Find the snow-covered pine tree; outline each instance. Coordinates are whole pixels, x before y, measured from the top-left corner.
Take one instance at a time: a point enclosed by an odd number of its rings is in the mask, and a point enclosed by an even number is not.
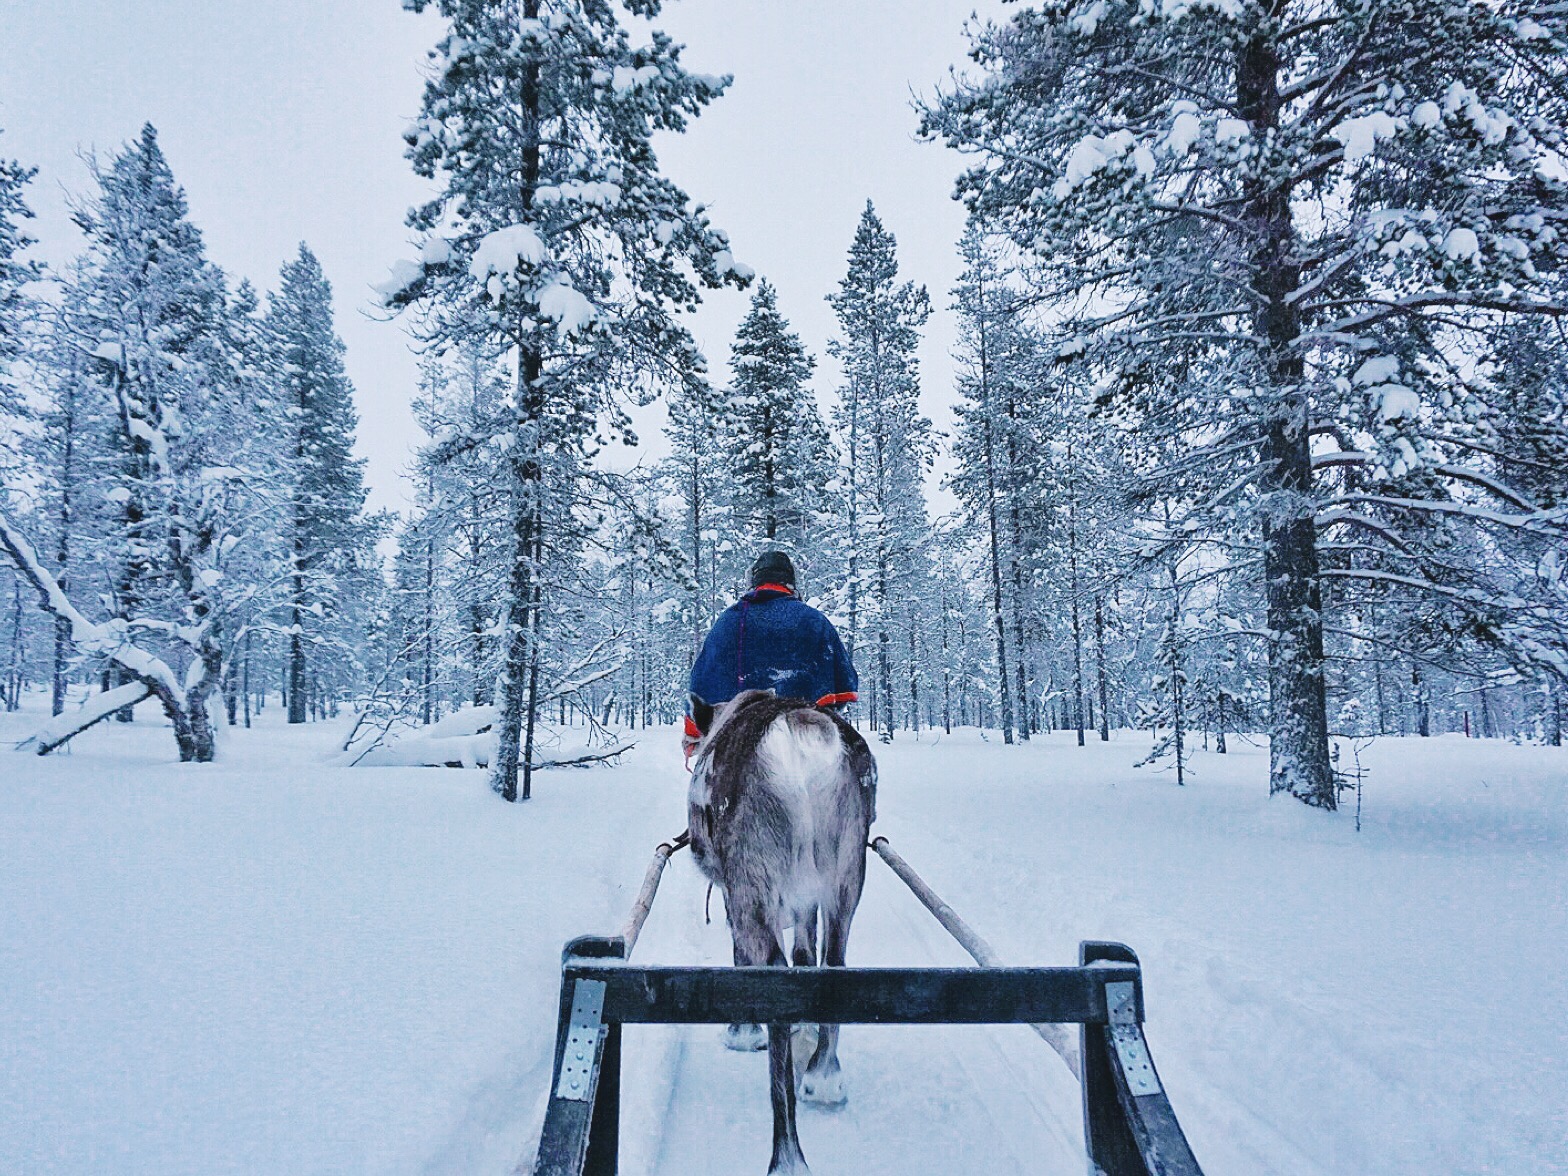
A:
[[[954,292],[958,320],[957,389],[962,399],[956,409],[957,425],[951,449],[957,467],[949,483],[963,505],[969,524],[980,533],[994,640],[995,675],[993,679],[999,700],[999,720],[1005,744],[1014,742],[1014,691],[1008,665],[1006,629],[1008,614],[1004,596],[1008,567],[1007,505],[1013,486],[1007,451],[1008,418],[1002,384],[1006,360],[1015,352],[1008,342],[1016,327],[1015,297],[1009,289],[994,247],[980,227],[971,222],[958,247],[964,268]]]
[[[1011,615],[1014,644],[1013,670],[1019,735],[1026,743],[1037,726],[1039,663],[1045,627],[1037,586],[1043,570],[1040,552],[1052,522],[1050,491],[1041,481],[1041,471],[1048,463],[1049,448],[1056,440],[1041,412],[1050,404],[1045,389],[1061,382],[1047,371],[1039,335],[1015,323],[995,339],[996,367],[991,394],[1005,415],[998,418],[997,440],[1004,456],[1005,528],[1008,538],[1008,570],[1011,587]]]
[[[430,526],[439,528],[446,554],[438,573],[455,618],[442,655],[453,663],[450,673],[465,683],[465,699],[476,706],[491,705],[497,673],[496,606],[507,580],[504,537],[507,531],[504,450],[498,439],[505,433],[509,419],[507,374],[492,346],[479,339],[463,340],[445,358],[432,358],[422,368],[421,395],[415,406],[416,417],[431,438],[418,455],[421,475],[428,489]]]
[[[405,0],[416,13],[435,6],[449,25],[433,57],[419,118],[406,135],[416,173],[442,182],[438,196],[410,213],[410,225],[424,235],[420,262],[401,262],[383,293],[389,306],[422,306],[421,334],[438,348],[474,336],[510,349],[516,370],[508,451],[512,561],[504,605],[500,738],[491,784],[509,801],[518,797],[519,756],[526,799],[533,748],[521,746],[536,705],[544,585],[538,572],[554,528],[564,523],[547,509],[575,500],[545,479],[576,474],[604,434],[630,435],[618,395],[645,397],[700,376],[704,360],[676,315],[699,301],[698,284],[744,283],[750,273],[735,263],[724,235],[659,170],[652,137],[659,131],[678,132],[728,85],[728,79],[689,74],[680,64],[680,48],[658,31],[644,45],[633,45],[618,14],[656,18],[659,0]]]
[[[343,360],[345,347],[335,332],[331,288],[314,253],[302,241],[296,257],[282,266],[279,289],[270,297],[266,321],[272,390],[283,406],[288,436],[284,456],[289,479],[288,546],[291,569],[286,625],[288,636],[288,723],[305,723],[312,684],[309,649],[324,653],[322,616],[343,596],[349,574],[366,556],[365,530],[360,517],[366,495],[363,479],[364,462],[351,456],[357,417]]]
[[[1492,403],[1496,445],[1492,455],[1492,474],[1542,509],[1561,512],[1568,504],[1568,338],[1560,321],[1518,321],[1502,332],[1496,350],[1496,374],[1486,393]],[[1548,531],[1518,533],[1489,556],[1506,552],[1517,570],[1511,586],[1539,618],[1557,625],[1557,637],[1542,642],[1543,647],[1568,651],[1568,642],[1561,630],[1568,625],[1568,545]],[[1544,735],[1551,744],[1561,746],[1568,693],[1568,655],[1555,668],[1549,663],[1537,669]]]
[[[226,653],[222,690],[227,721],[233,727],[252,711],[252,688],[262,681],[262,666],[275,645],[286,645],[287,635],[272,607],[289,578],[289,523],[291,503],[293,418],[277,381],[271,339],[266,328],[260,296],[248,278],[237,285],[224,318],[225,345],[231,357],[226,385],[215,392],[229,405],[228,414],[246,430],[243,467],[248,476],[244,501],[252,516],[245,528],[245,542],[233,545],[225,561],[225,578],[237,589],[222,639]]]
[[[10,365],[21,352],[26,304],[24,287],[39,274],[38,266],[23,256],[32,239],[24,232],[23,223],[34,215],[24,199],[24,188],[35,173],[34,169],[24,168],[17,161],[0,158],[0,413],[10,411],[12,390],[8,374]]]
[[[662,465],[666,487],[679,503],[679,520],[671,520],[671,529],[684,556],[689,582],[683,586],[688,639],[683,659],[689,669],[715,617],[727,605],[729,584],[739,579],[741,551],[728,535],[733,535],[730,468],[723,448],[714,442],[722,434],[723,406],[711,383],[699,379],[672,391],[667,400],[668,417],[665,430],[672,452]]]
[[[846,643],[852,656],[865,654],[861,633],[874,634],[873,719],[884,741],[891,741],[896,718],[893,683],[895,629],[913,625],[916,597],[924,586],[918,572],[927,538],[923,478],[932,454],[931,424],[918,413],[919,377],[917,354],[919,334],[931,312],[925,288],[899,281],[896,238],[884,227],[868,199],[848,255],[848,268],[837,293],[827,296],[838,318],[839,334],[829,345],[844,374],[835,416],[844,444],[839,533],[845,577],[841,610],[847,619]]]
[[[109,496],[121,509],[115,538],[121,560],[113,590],[114,620],[128,630],[141,628],[183,638],[204,671],[195,677],[196,689],[160,701],[173,722],[182,759],[209,760],[214,752],[205,698],[217,687],[222,658],[215,612],[214,535],[202,518],[199,459],[204,437],[190,434],[198,419],[197,404],[217,382],[224,302],[223,275],[206,259],[203,242],[160,147],[155,130],[150,124],[105,167],[92,164],[99,191],[76,208],[74,219],[90,244],[81,333],[113,398],[118,419],[114,442],[121,455],[121,471]],[[186,609],[197,623],[181,634],[175,617]],[[116,657],[121,679],[128,668]]]
[[[758,285],[748,312],[739,325],[731,353],[732,384],[724,405],[724,439],[737,535],[749,550],[761,545],[781,547],[797,554],[803,575],[822,565],[815,552],[814,521],[821,509],[822,488],[831,476],[832,458],[826,431],[808,381],[816,364],[778,309],[776,289],[764,279]]]
[[[162,581],[156,574],[162,550],[160,525],[167,490],[174,484],[167,442],[182,431],[181,401],[199,393],[207,349],[220,336],[223,275],[207,261],[200,233],[190,220],[183,191],[176,184],[157,139],[151,124],[106,166],[92,165],[100,190],[78,208],[74,218],[90,244],[78,330],[111,391],[121,421],[116,439],[123,458],[121,484],[109,492],[120,505],[122,562],[114,587],[114,615],[123,621],[137,615]]]
[[[1070,312],[1084,357],[1115,372],[1120,394],[1145,406],[1174,398],[1166,365],[1202,361],[1203,387],[1187,383],[1183,435],[1214,475],[1196,501],[1256,530],[1268,599],[1271,699],[1271,787],[1327,809],[1336,806],[1324,693],[1324,598],[1316,529],[1320,508],[1339,506],[1334,522],[1384,550],[1381,567],[1332,567],[1331,574],[1365,582],[1412,575],[1383,527],[1362,525],[1359,500],[1319,492],[1312,441],[1326,421],[1343,427],[1368,465],[1393,472],[1450,465],[1438,438],[1474,410],[1450,355],[1512,314],[1562,311],[1543,283],[1560,250],[1563,13],[1534,4],[1190,3],[1060,0],[977,32],[972,54],[983,70],[924,111],[924,131],[983,158],[958,183],[965,198],[1038,259],[1044,290]],[[1456,493],[1493,497],[1493,488],[1461,476]],[[1408,514],[1448,508],[1415,499],[1395,508]]]

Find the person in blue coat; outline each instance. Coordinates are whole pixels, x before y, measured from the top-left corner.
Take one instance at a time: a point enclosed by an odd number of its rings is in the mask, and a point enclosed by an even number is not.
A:
[[[686,717],[684,745],[688,754],[708,728],[714,707],[749,689],[772,689],[779,697],[800,698],[824,707],[838,707],[857,700],[858,676],[834,626],[825,615],[796,598],[794,566],[786,552],[765,550],[751,567],[751,589],[720,615],[707,636],[690,674],[691,713]]]

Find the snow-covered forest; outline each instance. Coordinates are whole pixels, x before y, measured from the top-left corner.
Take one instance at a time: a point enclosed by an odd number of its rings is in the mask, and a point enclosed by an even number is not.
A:
[[[5,701],[47,689],[55,717],[35,738],[40,752],[143,698],[168,717],[182,759],[210,758],[213,727],[280,705],[295,724],[351,711],[362,719],[347,746],[372,751],[467,707],[491,708],[447,729],[468,735],[494,721],[496,791],[527,796],[531,764],[679,716],[693,652],[763,545],[795,555],[805,596],[836,620],[865,680],[857,722],[882,738],[978,725],[1010,743],[1062,728],[1090,740],[1141,727],[1181,775],[1188,748],[1249,732],[1272,736],[1271,787],[1331,809],[1347,779],[1331,759],[1331,736],[1451,733],[1561,743],[1568,659],[1568,422],[1560,270],[1562,50],[1554,11],[1475,6],[1445,16],[1353,4],[1265,17],[1243,6],[1058,5],[973,31],[973,60],[920,106],[920,133],[956,149],[969,221],[957,286],[933,291],[901,266],[896,234],[868,200],[840,271],[800,296],[828,298],[837,320],[831,380],[702,206],[663,175],[652,149],[723,95],[727,79],[689,74],[668,38],[633,39],[615,13],[589,4],[447,2],[406,156],[433,194],[408,215],[418,258],[396,261],[379,295],[421,348],[415,508],[367,515],[332,290],[306,243],[275,277],[220,272],[153,129],[91,161],[92,186],[72,196],[82,255],[55,271],[29,261],[27,163],[6,162],[0,189],[6,488]],[[960,323],[951,421],[923,418],[917,346],[934,300],[949,300]],[[747,285],[750,306],[726,355],[701,356],[682,320],[706,289]],[[664,400],[663,458],[626,461],[631,409]],[[1151,64],[1107,76],[1107,59]]]
[[[1408,1063],[1372,995],[1340,993],[1334,953],[1401,927],[1413,904],[1399,862],[1436,898],[1417,920],[1438,981],[1475,985],[1479,959],[1527,958],[1563,924],[1568,657],[1568,7],[1545,0],[1022,0],[965,26],[969,57],[911,83],[900,134],[944,160],[964,222],[947,279],[918,271],[879,191],[846,195],[837,265],[800,284],[748,264],[748,243],[664,155],[724,104],[735,79],[690,68],[659,0],[401,0],[433,32],[399,153],[421,192],[375,290],[343,289],[307,240],[269,272],[231,273],[214,261],[175,153],[153,125],[83,153],[65,232],[47,240],[35,213],[50,177],[0,136],[0,774],[20,849],[11,883],[0,839],[0,891],[41,894],[70,873],[49,830],[139,895],[84,781],[110,779],[103,820],[151,827],[149,904],[206,884],[169,828],[224,830],[255,894],[280,881],[240,843],[303,834],[289,853],[332,862],[333,880],[300,881],[307,909],[278,916],[279,959],[364,879],[330,841],[356,835],[333,804],[362,780],[392,797],[366,841],[382,865],[410,845],[414,873],[391,888],[419,927],[390,974],[414,1008],[418,966],[449,964],[485,994],[435,1030],[390,1020],[433,1057],[510,1000],[496,947],[435,952],[450,903],[527,955],[529,1010],[509,1008],[495,1033],[547,1071],[559,941],[617,909],[663,819],[683,820],[679,740],[693,658],[765,549],[792,556],[801,597],[833,620],[860,676],[847,717],[882,757],[885,812],[1025,962],[1091,931],[1148,944],[1154,1012],[1248,1006],[1261,1030],[1221,1065],[1192,1024],[1167,1034],[1212,1171],[1561,1171],[1563,1062],[1517,1022],[1426,1004],[1429,1025],[1456,1016],[1421,1072],[1442,1077],[1421,1143],[1382,1168],[1379,1076]],[[343,1089],[386,1060],[356,1038],[326,1070],[317,1117],[232,1170],[480,1170],[530,1142],[539,1116],[505,1060],[468,1046],[405,1141],[372,1116],[349,1117],[365,1139],[311,1154]],[[354,386],[342,327],[368,315],[417,356],[417,387]],[[362,418],[409,411],[422,434],[396,496],[373,493]],[[1450,1063],[1502,1032],[1547,1075],[1535,1098],[1505,1099],[1508,1071],[1495,1058],[1473,1089]],[[1077,870],[1059,889],[1108,926],[1027,922],[1042,873]],[[867,956],[942,955],[921,932],[873,911]],[[1217,981],[1220,962],[1257,946],[1223,918],[1284,936],[1282,957]],[[203,1128],[191,1132],[149,1170],[224,1171]],[[654,922],[654,950],[728,958],[728,946]],[[696,317],[721,298],[741,306],[730,337],[700,345]],[[66,1170],[123,1170],[61,1125]],[[923,352],[939,315],[952,324],[951,366],[934,375]],[[521,884],[553,909],[536,924],[492,899]],[[1539,978],[1508,1000],[1568,1012],[1564,987]],[[1206,909],[1204,863],[1253,900]],[[230,1001],[247,1051],[269,1042],[239,987]],[[789,307],[826,306],[832,335],[813,347]],[[30,1063],[45,1102],[66,1089],[44,1044]],[[669,1040],[668,1074],[728,1084]],[[1376,959],[1382,989],[1422,1003],[1393,959]],[[550,887],[583,870],[609,871],[554,908]],[[22,906],[13,927],[79,965]],[[197,778],[235,788],[206,810],[183,791]],[[1012,831],[1041,855],[998,876]],[[1061,827],[1095,838],[1051,858],[1040,846]],[[1079,1148],[1043,1110],[1040,1148]],[[935,1097],[892,1114],[905,1126],[944,1113]],[[549,840],[546,858],[519,865],[513,840]],[[480,847],[468,868],[430,829]],[[1319,885],[1349,932],[1299,894]],[[658,1134],[644,1166],[675,1171]],[[1278,993],[1303,975],[1305,1013]],[[1134,882],[1090,884],[1111,861]],[[995,1058],[975,1082],[1012,1082]],[[1500,919],[1495,951],[1469,940]],[[14,1150],[43,1164],[43,1134]],[[1363,790],[1388,804],[1362,824]],[[931,833],[952,815],[957,850]]]

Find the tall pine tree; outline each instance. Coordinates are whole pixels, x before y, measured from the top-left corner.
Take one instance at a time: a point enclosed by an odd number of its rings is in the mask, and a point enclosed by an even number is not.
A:
[[[1021,665],[1020,603],[1016,599],[1022,575],[1012,523],[1021,512],[1012,508],[1023,491],[1014,461],[1013,421],[1009,413],[1013,389],[1021,378],[1017,295],[1008,286],[1008,274],[995,243],[973,222],[959,244],[964,270],[954,291],[959,333],[957,390],[962,398],[956,410],[958,427],[952,444],[957,466],[950,482],[970,523],[981,535],[995,656],[995,682],[1004,744],[1014,743],[1015,691],[1009,668],[1007,630],[1009,595],[1014,599],[1013,659]],[[1017,689],[1018,731],[1026,739],[1028,728],[1022,690]]]
[[[776,290],[764,279],[758,286],[749,311],[738,327],[731,354],[732,386],[724,409],[735,521],[752,543],[783,547],[808,557],[802,566],[810,566],[813,520],[821,508],[822,488],[831,471],[828,437],[808,381],[815,363],[778,309]]]
[[[172,724],[181,759],[207,761],[216,753],[207,701],[220,685],[227,636],[239,607],[265,598],[255,587],[231,584],[226,576],[264,513],[257,500],[265,495],[266,472],[254,461],[258,427],[235,392],[240,368],[227,325],[229,307],[223,276],[209,261],[151,125],[105,167],[93,165],[100,189],[78,207],[74,218],[89,242],[89,252],[63,302],[78,350],[89,355],[113,405],[112,441],[117,467],[105,497],[117,507],[106,556],[112,569],[108,621],[98,622],[71,600],[19,527],[0,510],[0,542],[53,616],[69,623],[76,647],[114,664],[123,682],[103,707],[87,708],[76,729],[149,696],[155,698]],[[54,741],[69,737],[69,728],[53,732]]]
[[[287,627],[288,723],[305,723],[312,689],[308,652],[322,628],[319,619],[342,595],[345,576],[364,555],[364,533],[359,520],[365,497],[363,462],[351,456],[357,417],[343,360],[345,348],[334,329],[331,288],[316,257],[302,241],[296,258],[282,266],[280,288],[271,298],[266,320],[274,393],[283,405],[288,431],[283,458],[289,472],[288,553],[290,576]]]
[[[738,573],[739,547],[724,536],[734,531],[731,522],[732,483],[724,449],[714,444],[714,437],[723,435],[724,408],[714,388],[706,381],[694,381],[670,393],[665,431],[672,452],[663,464],[666,485],[680,505],[680,517],[673,527],[691,579],[685,590],[688,639],[683,658],[687,665],[694,661],[712,621],[728,603],[726,590]]]
[[[843,383],[836,417],[845,446],[840,542],[845,546],[847,643],[854,657],[863,630],[875,636],[874,718],[884,741],[892,740],[896,717],[893,682],[895,628],[903,627],[913,637],[926,538],[923,477],[932,453],[931,425],[918,412],[919,377],[917,355],[919,332],[930,315],[929,299],[924,288],[898,280],[897,244],[868,200],[850,249],[847,274],[829,300],[838,317],[839,335],[829,346],[843,368]]]
[[[421,334],[438,347],[477,337],[509,350],[516,370],[507,440],[512,554],[504,607],[498,750],[491,785],[509,801],[528,797],[546,601],[542,569],[548,554],[569,550],[579,535],[573,486],[604,434],[631,436],[620,395],[648,396],[702,377],[703,359],[676,314],[697,305],[699,282],[714,286],[748,278],[704,213],[660,173],[652,138],[659,131],[678,132],[728,85],[728,79],[695,75],[681,67],[679,46],[657,31],[646,45],[633,45],[619,17],[655,18],[659,0],[404,0],[415,13],[435,6],[449,25],[435,52],[419,118],[406,136],[416,173],[442,182],[439,194],[411,213],[410,225],[425,235],[419,262],[401,262],[383,293],[389,306],[421,305]]]
[[[39,273],[37,267],[22,256],[31,240],[24,231],[23,222],[34,215],[24,200],[24,187],[36,172],[12,160],[0,158],[0,412],[9,410],[10,390],[8,367],[21,351],[25,301],[23,287]]]

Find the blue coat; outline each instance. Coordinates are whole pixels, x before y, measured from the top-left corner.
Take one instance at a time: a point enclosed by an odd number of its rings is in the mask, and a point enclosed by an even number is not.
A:
[[[779,697],[802,698],[822,706],[855,701],[859,679],[836,630],[828,618],[781,587],[765,585],[750,591],[717,618],[690,673],[690,692],[710,706],[725,702],[747,689],[772,689]]]

